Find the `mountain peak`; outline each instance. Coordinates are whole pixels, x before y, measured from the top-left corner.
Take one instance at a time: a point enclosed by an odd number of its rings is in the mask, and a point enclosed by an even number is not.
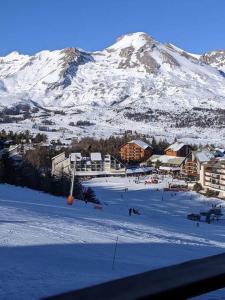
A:
[[[133,40],[136,39],[140,39],[144,38],[148,39],[150,37],[147,33],[143,32],[135,32],[131,33],[128,33],[121,36],[117,38],[117,41],[119,41],[125,38],[128,38]]]
[[[138,49],[142,47],[147,43],[154,43],[156,42],[152,37],[147,34],[143,32],[134,32],[136,33],[131,33],[123,35],[118,38],[117,37],[116,43],[109,47],[111,49],[117,50],[125,48],[132,47],[136,49]]]
[[[19,52],[15,51],[11,52],[7,55],[4,57],[11,60],[17,59],[22,56],[21,55]]]

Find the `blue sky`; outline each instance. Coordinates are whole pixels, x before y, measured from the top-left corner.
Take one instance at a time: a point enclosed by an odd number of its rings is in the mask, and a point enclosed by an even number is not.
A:
[[[100,50],[114,43],[117,37],[126,33],[143,31],[151,35],[157,40],[164,42],[170,42],[188,51],[195,53],[200,53],[215,49],[225,49],[225,0],[0,0],[0,55],[4,55],[12,51],[16,50],[22,53],[31,54],[44,49],[60,49],[66,47],[78,47],[88,50]]]

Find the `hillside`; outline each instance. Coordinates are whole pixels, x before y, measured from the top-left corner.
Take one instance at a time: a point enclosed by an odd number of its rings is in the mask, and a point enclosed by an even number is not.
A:
[[[1,280],[0,293],[0,299],[36,299],[73,289],[79,288],[101,282],[192,259],[224,252],[225,245],[224,226],[224,220],[209,224],[201,222],[198,228],[195,222],[186,219],[186,214],[208,210],[212,204],[221,204],[224,208],[224,203],[219,200],[205,198],[193,192],[175,194],[170,192],[162,193],[161,188],[168,185],[169,178],[163,182],[156,185],[146,186],[143,182],[136,184],[133,178],[112,178],[97,178],[85,183],[86,186],[92,186],[102,203],[102,210],[94,208],[93,204],[76,201],[72,207],[66,205],[66,199],[49,195],[23,188],[6,185],[0,185],[0,254],[1,258],[0,271]],[[112,264],[115,242],[118,236],[118,245],[114,270],[112,270]],[[138,209],[141,214],[129,216],[127,211],[130,207]],[[209,299],[220,299],[223,294],[218,291]],[[128,192],[124,192],[124,187],[128,187]]]
[[[69,48],[52,51],[42,51],[32,56],[24,55],[14,52],[4,57],[0,57],[0,83],[1,127],[21,130],[39,128],[43,121],[48,123],[51,129],[64,131],[68,136],[83,135],[108,136],[131,128],[136,131],[158,136],[167,136],[170,140],[175,137],[188,139],[199,142],[212,141],[217,144],[224,140],[225,113],[225,52],[221,50],[198,55],[189,53],[171,44],[163,44],[144,33],[138,32],[120,37],[115,44],[101,51],[91,53],[77,48]],[[89,122],[83,126],[75,126],[79,120]],[[51,138],[58,137],[61,133],[49,134]],[[8,126],[4,122],[14,122]]]

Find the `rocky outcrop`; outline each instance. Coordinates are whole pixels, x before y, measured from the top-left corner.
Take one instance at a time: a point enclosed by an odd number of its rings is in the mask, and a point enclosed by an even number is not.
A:
[[[201,61],[214,67],[218,68],[220,70],[225,72],[225,50],[219,50],[215,51],[211,51],[202,55],[200,58]]]
[[[79,65],[81,65],[94,60],[92,56],[85,52],[83,52],[75,48],[67,48],[63,50],[60,52],[64,55],[62,59],[62,70],[60,74],[63,78],[63,83],[62,81],[63,88],[65,88],[70,85],[73,78],[76,74]]]
[[[125,69],[128,68],[133,68],[138,66],[139,65],[135,62],[132,62],[131,59],[132,59],[132,55],[133,55],[135,51],[134,47],[130,46],[131,47],[128,47],[121,49],[120,54],[120,56],[122,59],[119,64],[118,67],[121,68]]]
[[[140,63],[144,66],[145,70],[149,73],[157,73],[157,72],[160,67],[160,66],[154,58],[146,51],[144,52],[139,52],[137,55],[137,57]]]
[[[179,63],[172,55],[165,51],[160,52],[162,53],[162,54],[163,63],[167,63],[171,66],[169,67],[179,67],[180,65]]]

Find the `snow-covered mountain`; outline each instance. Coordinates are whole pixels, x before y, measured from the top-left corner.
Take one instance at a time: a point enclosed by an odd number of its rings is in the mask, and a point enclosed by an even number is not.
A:
[[[211,51],[202,55],[200,59],[205,63],[206,63],[224,72],[225,72],[225,50],[218,50],[216,51]]]
[[[28,127],[35,123],[40,123],[43,118],[52,121],[52,126],[70,128],[70,132],[84,134],[109,135],[120,130],[130,129],[151,134],[166,135],[176,135],[181,133],[194,136],[199,138],[198,128],[203,128],[202,137],[209,126],[212,130],[223,127],[225,123],[224,113],[225,109],[225,51],[214,51],[201,55],[191,54],[171,44],[162,44],[143,32],[138,32],[120,37],[115,44],[101,51],[91,53],[77,48],[68,48],[61,50],[40,52],[32,56],[24,55],[14,52],[4,57],[0,57],[0,104],[4,113],[2,121],[4,122],[4,115],[13,113],[9,110],[5,111],[4,107],[14,107],[20,104],[18,112],[13,111],[14,117],[17,113],[17,124],[20,123]],[[78,120],[89,121],[91,126],[80,127],[68,126],[72,121],[75,125]],[[24,118],[24,104],[27,112]],[[169,134],[167,127],[171,128]],[[27,104],[31,107],[29,111]],[[61,114],[59,119],[59,109]]]

